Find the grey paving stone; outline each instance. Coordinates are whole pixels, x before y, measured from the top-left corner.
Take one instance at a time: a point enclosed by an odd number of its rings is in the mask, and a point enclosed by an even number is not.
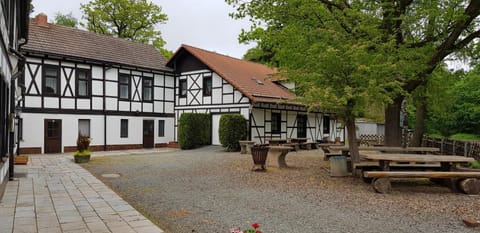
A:
[[[58,233],[75,232],[93,232],[97,233],[110,232],[122,233],[127,232],[163,232],[154,225],[114,192],[87,171],[78,165],[73,163],[71,155],[62,155],[53,155],[31,156],[31,161],[29,165],[17,168],[15,172],[27,173],[27,176],[8,182],[4,195],[0,203],[0,233],[47,232]]]

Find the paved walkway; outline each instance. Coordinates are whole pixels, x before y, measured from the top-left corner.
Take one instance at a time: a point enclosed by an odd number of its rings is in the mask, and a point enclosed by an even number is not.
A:
[[[3,198],[0,202],[0,233],[18,233],[23,232],[27,233],[86,232],[100,233],[105,232],[139,232],[146,233],[163,231],[147,219],[100,181],[80,166],[72,162],[72,154],[61,154],[57,155],[36,155],[30,156],[28,166],[20,165],[15,166],[16,180],[7,182],[7,187]],[[145,153],[154,152],[151,150],[139,150],[135,151],[124,151],[120,153]],[[94,152],[99,156],[110,154],[115,154],[115,152],[104,152],[100,153]]]

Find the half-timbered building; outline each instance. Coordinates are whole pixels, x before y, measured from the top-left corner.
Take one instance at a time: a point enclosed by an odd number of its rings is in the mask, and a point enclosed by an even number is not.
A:
[[[238,59],[186,45],[182,45],[168,62],[167,66],[173,69],[175,73],[176,90],[175,103],[175,129],[182,113],[187,112],[210,113],[212,117],[212,144],[216,145],[220,144],[218,133],[219,121],[222,114],[231,113],[239,113],[247,119],[249,126],[249,139],[264,144],[268,139],[283,138],[307,138],[312,141],[327,139],[333,140],[337,137],[343,137],[343,126],[337,131],[337,123],[333,114],[318,112],[308,112],[305,106],[290,101],[296,97],[289,89],[295,86],[290,83],[283,83],[276,80],[273,76],[277,71],[267,66],[260,64]]]
[[[17,111],[18,113],[17,102],[21,97],[21,93],[18,82],[23,70],[24,64],[24,58],[17,49],[27,42],[28,36],[29,5],[31,1],[25,0],[1,0],[0,7],[0,103],[0,195],[0,199],[3,194],[4,188],[8,178],[13,178],[13,157],[15,153],[16,135]]]
[[[154,46],[48,23],[46,15],[40,14],[30,22],[30,41],[21,49],[27,60],[23,82],[25,87],[21,119],[23,130],[20,147],[21,153],[54,153],[75,151],[78,134],[88,136],[92,139],[91,150],[104,150],[158,147],[174,140],[174,78],[172,69],[165,66],[166,60]]]

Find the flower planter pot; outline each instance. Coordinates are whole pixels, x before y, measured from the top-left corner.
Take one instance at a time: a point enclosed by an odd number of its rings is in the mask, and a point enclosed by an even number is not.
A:
[[[89,162],[90,158],[90,155],[76,155],[78,156],[74,156],[74,159],[75,163],[85,163]]]
[[[26,165],[28,162],[28,156],[15,156],[14,161],[16,166],[17,165]]]
[[[269,148],[265,145],[253,145],[251,149],[252,158],[254,163],[253,171],[264,171],[266,170],[266,166],[265,166]]]

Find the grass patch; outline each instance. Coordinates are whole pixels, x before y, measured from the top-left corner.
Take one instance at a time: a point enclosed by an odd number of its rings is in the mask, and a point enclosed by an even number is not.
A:
[[[476,169],[480,169],[480,162],[478,161],[472,161],[474,162],[469,162],[469,167],[472,168]]]
[[[455,134],[451,136],[450,135],[450,139],[463,140],[480,140],[480,136],[479,135],[471,134],[461,133],[457,133],[459,134]]]

